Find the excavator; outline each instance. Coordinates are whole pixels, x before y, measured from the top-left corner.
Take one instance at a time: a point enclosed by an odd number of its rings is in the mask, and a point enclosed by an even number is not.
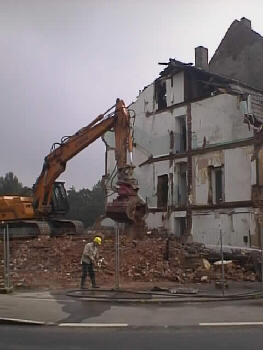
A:
[[[132,152],[132,136],[130,124],[130,114],[123,100],[117,99],[115,105],[96,118],[89,124],[78,131],[74,135],[63,137],[59,143],[53,144],[49,154],[45,157],[42,170],[33,187],[33,197],[9,196],[0,196],[0,222],[9,224],[15,236],[24,235],[36,236],[40,234],[45,234],[56,235],[69,232],[74,233],[81,233],[83,230],[83,224],[78,221],[70,220],[63,218],[69,208],[64,182],[56,181],[59,176],[65,171],[67,162],[76,155],[110,130],[114,130],[115,136],[115,156],[117,171],[117,182],[115,187],[116,197],[112,202],[107,204],[105,210],[105,216],[110,218],[119,223],[125,223],[129,225],[141,225],[146,212],[146,204],[138,195],[138,184],[133,174],[134,168],[132,161],[128,162],[127,155]],[[114,108],[113,112],[109,113]]]

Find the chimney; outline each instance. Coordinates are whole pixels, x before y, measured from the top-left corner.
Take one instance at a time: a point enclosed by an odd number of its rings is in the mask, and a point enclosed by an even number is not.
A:
[[[208,49],[202,46],[199,46],[195,48],[195,65],[196,67],[207,71],[209,70],[208,61]]]
[[[251,20],[248,19],[244,17],[242,17],[240,21],[241,23],[250,29],[251,29]]]

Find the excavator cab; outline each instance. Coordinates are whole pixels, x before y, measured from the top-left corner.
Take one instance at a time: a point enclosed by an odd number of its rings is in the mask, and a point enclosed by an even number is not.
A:
[[[68,201],[67,194],[66,190],[64,186],[64,182],[55,182],[53,185],[52,201],[51,202],[52,210],[52,214],[59,215],[61,214],[62,215],[67,213],[69,209],[69,205]]]

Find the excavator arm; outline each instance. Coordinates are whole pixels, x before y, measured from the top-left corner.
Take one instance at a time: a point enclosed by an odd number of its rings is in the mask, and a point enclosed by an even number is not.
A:
[[[94,121],[70,137],[63,137],[60,143],[53,145],[51,151],[45,158],[42,170],[33,188],[33,197],[8,196],[0,196],[0,220],[4,222],[8,222],[14,234],[20,236],[35,236],[39,234],[47,234],[58,235],[66,232],[83,233],[83,225],[80,221],[61,218],[61,214],[64,215],[68,208],[67,197],[63,182],[57,182],[56,180],[65,169],[67,162],[82,150],[87,147],[106,132],[112,129],[115,133],[115,154],[117,169],[117,183],[114,189],[117,193],[117,197],[111,202],[108,202],[106,206],[106,215],[116,221],[126,223],[127,230],[127,234],[133,233],[133,230],[142,232],[144,228],[144,217],[146,210],[146,204],[139,198],[137,181],[133,176],[134,165],[127,163],[127,153],[132,151],[132,141],[130,127],[130,118],[129,113],[123,101],[118,99],[116,105],[103,114],[98,116]],[[115,107],[114,113],[108,114],[110,110]]]
[[[34,200],[33,205],[35,209],[39,214],[46,215],[50,214],[52,210],[51,201],[52,203],[53,190],[53,186],[57,178],[65,171],[67,162],[97,139],[114,126],[116,117],[115,114],[105,118],[105,115],[100,115],[87,126],[81,129],[72,136],[62,138],[61,143],[54,149],[45,158],[42,171],[34,186]]]
[[[106,214],[115,220],[123,222],[126,221],[135,221],[136,206],[140,201],[140,209],[143,203],[138,198],[137,193],[138,189],[132,176],[133,172],[133,166],[127,164],[127,151],[131,152],[131,146],[130,117],[127,108],[122,100],[117,99],[116,105],[103,114],[99,116],[87,126],[81,129],[72,136],[62,138],[61,143],[53,145],[51,152],[45,158],[42,171],[34,186],[33,207],[37,214],[44,217],[54,214],[54,201],[56,197],[56,191],[60,191],[64,189],[63,183],[55,183],[56,179],[64,172],[67,162],[110,129],[114,129],[115,135],[115,155],[118,172],[118,197],[114,204],[106,208]],[[115,106],[115,113],[105,116],[105,115]]]

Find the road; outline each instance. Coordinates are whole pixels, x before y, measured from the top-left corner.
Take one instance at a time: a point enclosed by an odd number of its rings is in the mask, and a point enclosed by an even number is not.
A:
[[[66,328],[51,326],[44,327],[33,326],[2,326],[0,328],[0,350],[27,350],[31,349],[42,350],[46,349],[59,350],[66,350],[70,349],[79,350],[87,349],[92,350],[114,350],[118,349],[133,350],[135,349],[152,350],[164,348],[168,349],[191,350],[198,350],[211,349],[216,350],[229,349],[233,350],[262,349],[263,339],[263,327],[230,327],[226,328],[218,327],[214,328],[200,327],[172,328],[155,328],[147,329],[143,328],[135,329],[97,329],[75,328]]]
[[[191,303],[161,304],[156,303],[152,305],[144,304],[118,304],[101,302],[99,303],[93,303],[80,299],[76,299],[68,297],[64,294],[56,294],[48,292],[28,292],[12,295],[1,295],[0,300],[0,318],[14,318],[38,321],[58,323],[125,323],[132,326],[196,326],[200,323],[219,322],[263,322],[263,299],[256,300],[252,300],[217,302]]]

